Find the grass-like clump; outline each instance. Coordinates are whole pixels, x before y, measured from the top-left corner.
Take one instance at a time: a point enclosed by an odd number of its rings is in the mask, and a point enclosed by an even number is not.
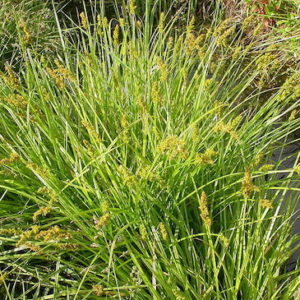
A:
[[[80,14],[81,23],[75,30],[58,28],[63,52],[55,57],[33,55],[29,49],[24,54],[24,66],[18,71],[7,63],[0,82],[0,187],[1,243],[0,278],[2,299],[175,299],[296,299],[299,286],[299,265],[289,270],[286,265],[294,251],[298,237],[291,234],[292,219],[299,196],[297,183],[300,172],[297,154],[293,168],[282,170],[281,161],[272,161],[272,154],[295,142],[292,134],[299,130],[299,71],[283,67],[291,60],[282,51],[286,40],[255,39],[257,24],[229,19],[213,26],[196,26],[194,17],[188,17],[184,30],[177,30],[175,17],[162,13],[158,21],[152,19],[151,6],[147,7],[144,18],[136,18],[134,1],[130,1],[127,9],[114,21],[107,20],[103,6],[94,17],[88,18],[84,12]],[[285,75],[272,86],[276,72]]]

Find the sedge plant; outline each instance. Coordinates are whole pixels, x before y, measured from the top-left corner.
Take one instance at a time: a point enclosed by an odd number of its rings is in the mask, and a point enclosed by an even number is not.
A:
[[[134,1],[130,1],[115,21],[108,21],[102,6],[92,22],[82,11],[79,26],[73,30],[59,28],[64,53],[60,57],[39,57],[26,50],[25,66],[17,73],[9,63],[1,76],[0,91],[0,177],[1,299],[171,299],[296,299],[299,292],[299,264],[289,269],[287,265],[299,237],[291,234],[295,206],[299,198],[299,155],[295,153],[293,167],[282,170],[283,157],[273,163],[272,153],[298,141],[292,135],[299,130],[299,73],[292,71],[279,88],[265,87],[270,75],[261,71],[276,64],[278,72],[288,72],[281,68],[283,57],[278,49],[282,41],[249,41],[249,34],[245,35],[246,25],[231,19],[213,27],[196,28],[191,16],[183,32],[176,29],[175,20],[162,12],[157,28],[151,25],[151,6],[147,8],[144,19],[136,17]]]

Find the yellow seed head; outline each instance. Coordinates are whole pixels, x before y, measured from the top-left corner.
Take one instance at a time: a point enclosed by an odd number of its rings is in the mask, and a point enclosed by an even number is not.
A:
[[[140,20],[137,20],[136,23],[137,28],[141,29],[143,24],[142,23]]]
[[[120,26],[118,25],[116,25],[114,29],[113,36],[113,41],[115,45],[118,44],[119,40]]]
[[[139,227],[139,231],[142,241],[146,241],[148,236],[146,228],[144,224],[141,224]]]
[[[226,125],[223,121],[220,121],[214,126],[213,130],[216,132],[221,132],[228,133],[233,139],[238,140],[239,138],[237,133],[234,128],[234,121],[227,124]]]
[[[160,71],[160,80],[161,82],[165,82],[168,78],[168,67],[166,63],[164,63],[163,59],[161,57],[157,57],[156,60],[156,62]]]
[[[101,143],[101,139],[98,133],[93,125],[87,121],[83,120],[81,123],[83,126],[87,131],[90,136],[90,137],[94,139],[96,143]]]
[[[13,94],[13,95],[8,96],[1,99],[3,101],[9,104],[10,104],[15,107],[22,109],[26,108],[28,104],[28,101],[22,96],[17,94]]]
[[[70,243],[58,243],[54,245],[56,246],[56,247],[63,250],[76,250],[80,249],[80,246],[78,244]]]
[[[249,169],[246,169],[245,173],[244,174],[244,178],[242,184],[242,191],[244,198],[249,198],[250,194],[255,191],[259,191],[259,188],[254,185],[253,186],[251,174]]]
[[[200,134],[198,126],[195,124],[194,124],[191,129],[192,136],[192,140],[194,141],[198,141],[200,136]]]
[[[160,85],[157,81],[153,83],[151,90],[151,97],[153,102],[158,104],[163,102],[163,100],[160,89]]]
[[[172,292],[176,300],[186,300],[186,297],[182,295],[182,294],[179,290],[175,289],[173,289]]]
[[[159,181],[161,179],[159,175],[154,172],[151,167],[152,166],[147,165],[145,166],[144,166],[138,171],[137,175],[142,179],[152,181]]]
[[[25,242],[22,246],[30,249],[31,251],[36,252],[40,251],[41,250],[40,246],[36,245],[33,243],[29,242]]]
[[[76,79],[72,72],[60,63],[56,58],[55,63],[57,67],[55,70],[55,72],[65,79],[67,79],[74,82]]]
[[[5,165],[7,165],[15,162],[19,160],[20,157],[19,156],[17,153],[13,152],[13,154],[12,152],[8,158],[1,159],[0,162],[0,166]]]
[[[284,101],[287,97],[288,98],[291,100],[298,99],[300,96],[300,83],[299,85],[300,79],[300,75],[299,73],[295,73],[288,78],[286,80],[280,89],[279,93],[278,94],[278,100]],[[297,112],[295,112],[291,114],[291,116],[292,118],[296,116]]]
[[[204,45],[203,45],[205,41],[206,37],[206,34],[203,33],[201,34],[196,37],[195,44],[197,48],[197,49],[201,49]]]
[[[135,1],[135,0],[129,0],[129,4],[128,9],[129,7],[129,13],[132,15],[136,14],[135,13],[136,8]]]
[[[95,295],[97,296],[101,296],[105,295],[103,286],[101,285],[94,285],[92,288]]]
[[[118,171],[121,176],[121,177],[123,180],[124,184],[129,185],[127,186],[132,186],[136,184],[137,183],[136,178],[136,177],[129,172],[124,166],[120,165],[118,168]]]
[[[39,216],[46,216],[53,208],[50,206],[46,206],[48,207],[42,207],[37,210],[33,215],[33,221],[36,222]]]
[[[235,48],[233,53],[232,54],[232,58],[233,60],[237,60],[240,56],[242,52],[242,46],[239,46]]]
[[[25,44],[29,44],[32,43],[32,36],[25,21],[24,20],[20,20],[19,24],[19,28],[20,28],[22,32],[22,36],[21,37]]]
[[[196,154],[195,161],[197,164],[204,165],[210,165],[214,164],[214,158],[218,153],[212,149],[208,149],[203,153],[199,154],[199,153]]]
[[[1,74],[1,77],[7,85],[13,89],[17,89],[16,90],[20,88],[20,81],[17,75],[13,70],[11,66],[9,64],[5,64],[5,68],[6,74]]]
[[[129,123],[127,114],[123,114],[121,118],[121,127],[123,130],[120,137],[121,137],[121,139],[126,145],[129,141]]]
[[[25,244],[28,240],[34,237],[39,232],[40,228],[39,226],[34,225],[28,230],[21,233],[19,240],[16,245],[18,247]]]
[[[157,147],[158,152],[168,155],[170,159],[174,159],[176,157],[185,158],[189,155],[185,148],[185,143],[183,140],[176,136],[170,136],[168,137],[162,141],[161,141]]]
[[[210,227],[212,225],[212,221],[209,215],[208,207],[207,202],[207,197],[205,192],[203,191],[199,200],[199,204],[200,216],[203,221],[204,224]]]
[[[70,233],[62,231],[60,227],[56,225],[46,230],[41,231],[35,235],[36,239],[42,239],[46,242],[51,241],[57,241],[62,240],[69,239],[72,237]]]
[[[167,43],[167,48],[169,49],[173,49],[174,45],[174,38],[173,37],[169,37]]]
[[[58,68],[52,69],[48,67],[47,66],[46,70],[49,75],[54,81],[60,89],[64,89],[65,85],[65,80],[68,80],[74,82],[76,79],[72,73],[71,71],[66,68],[57,60],[56,59],[55,63],[57,67]]]
[[[238,116],[234,118],[230,123],[230,125],[234,128],[239,124],[242,118],[241,116]]]
[[[261,23],[259,23],[259,24],[255,26],[253,30],[252,35],[254,37],[260,34],[263,28],[263,24]]]
[[[28,163],[27,162],[26,167],[29,169],[33,172],[40,176],[41,177],[46,178],[44,177],[49,177],[49,174],[48,170],[47,170],[43,168],[38,166],[37,164],[33,163]]]
[[[84,29],[88,29],[88,19],[85,13],[83,12],[80,13],[81,24]]]
[[[135,43],[133,42],[135,41],[132,41],[128,43],[128,50],[130,55],[135,59],[137,59],[139,56],[139,51]]]
[[[290,115],[289,119],[287,120],[291,121],[295,120],[297,115],[299,111],[297,110],[293,110]]]
[[[83,144],[86,149],[87,152],[90,157],[95,158],[96,156],[95,150],[94,148],[88,140],[83,140]]]
[[[192,32],[188,34],[187,33],[185,44],[185,48],[186,54],[192,54],[194,50],[200,50],[197,48],[196,41],[196,37]]]
[[[104,200],[101,204],[101,209],[102,213],[106,213],[109,212],[110,208],[109,202],[105,200],[105,202]]]
[[[0,235],[8,235],[15,236],[21,234],[22,232],[21,230],[13,228],[9,229],[0,229]]]
[[[223,34],[218,37],[217,41],[217,45],[222,46],[227,46],[229,37],[233,34],[235,30],[235,26],[232,26],[226,30]]]
[[[7,272],[1,272],[0,275],[0,286],[4,283],[5,283],[6,278],[7,280],[8,274]]]
[[[274,165],[272,164],[266,164],[262,166],[259,168],[260,173],[261,172],[267,172],[273,169],[274,167]]]
[[[57,193],[53,190],[47,187],[42,187],[37,190],[37,193],[47,197],[50,199],[49,203],[57,202],[58,201],[58,197]]]
[[[233,20],[232,18],[228,18],[223,21],[222,22],[215,30],[213,33],[213,35],[216,39],[217,38],[220,36],[230,28],[230,26]]]
[[[224,108],[228,105],[220,101],[215,101],[213,106],[214,108],[215,113],[219,116],[221,116],[224,111]]]
[[[147,110],[147,105],[144,99],[142,97],[137,99],[137,104],[143,115],[144,115],[146,110]]]
[[[105,17],[100,16],[102,15],[98,15],[97,18],[97,22],[98,26],[104,28],[108,28],[109,24],[108,23],[108,19]]]
[[[120,27],[124,27],[125,26],[125,22],[124,18],[119,18],[119,23]]]
[[[254,158],[253,167],[254,165],[254,167],[259,165],[261,163],[264,156],[264,154],[262,153],[258,153]]]
[[[260,201],[260,205],[264,208],[268,209],[272,209],[273,207],[272,203],[267,199],[261,199]]]
[[[222,241],[226,248],[229,246],[229,239],[226,237],[221,233],[220,236],[219,235],[221,241]]]
[[[249,28],[256,19],[254,15],[251,15],[247,17],[243,20],[241,29],[244,31],[248,30]]]
[[[111,214],[109,213],[105,213],[105,214],[101,216],[98,220],[95,221],[95,228],[98,230],[104,227],[109,221],[111,217]]]
[[[195,28],[195,17],[193,16],[189,22],[186,29],[186,35],[188,36],[193,33],[193,32]]]
[[[50,77],[53,79],[56,84],[60,89],[64,89],[65,87],[65,83],[61,75],[59,75],[56,71],[51,69],[47,67],[46,70]]]
[[[164,240],[166,241],[168,238],[168,233],[164,223],[160,223],[159,226],[160,232],[163,239]]]
[[[121,126],[123,129],[127,129],[129,125],[129,123],[127,114],[123,114],[121,118]]]
[[[161,33],[161,35],[164,31],[165,14],[164,12],[163,12],[161,12],[159,21],[158,28],[159,33]]]

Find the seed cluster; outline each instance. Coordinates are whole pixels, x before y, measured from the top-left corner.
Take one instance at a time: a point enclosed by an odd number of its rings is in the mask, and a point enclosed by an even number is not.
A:
[[[206,193],[203,191],[201,194],[199,201],[199,207],[201,219],[203,220],[203,223],[209,227],[212,225],[212,221],[209,214],[207,199]]]
[[[170,136],[160,142],[157,148],[157,149],[160,153],[167,154],[170,159],[174,159],[175,157],[186,158],[188,154],[185,148],[185,142],[177,136],[173,135],[175,136]]]
[[[250,194],[255,191],[259,191],[259,188],[252,183],[252,177],[249,169],[246,169],[245,173],[244,174],[244,178],[242,184],[242,192],[245,199],[249,198]]]

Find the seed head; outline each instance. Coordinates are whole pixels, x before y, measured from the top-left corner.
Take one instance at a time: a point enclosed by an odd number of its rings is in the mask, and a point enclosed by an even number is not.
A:
[[[234,119],[234,120],[227,124],[226,125],[223,121],[219,121],[214,127],[213,130],[216,132],[221,132],[228,133],[233,139],[238,140],[239,138],[237,133],[234,128],[236,125],[238,119]]]
[[[104,227],[109,221],[111,217],[111,214],[109,213],[105,213],[105,214],[101,216],[98,220],[95,221],[95,228],[98,230]]]
[[[7,165],[15,162],[19,160],[20,158],[18,154],[14,152],[12,152],[8,158],[4,158],[0,160],[0,166]]]
[[[120,26],[118,25],[116,25],[113,32],[113,41],[115,45],[117,45],[119,41]]]
[[[242,192],[244,196],[246,199],[250,197],[251,192],[255,191],[259,191],[259,188],[256,186],[252,184],[252,179],[251,174],[249,169],[246,169],[245,173],[244,174],[244,178],[242,184]]]
[[[168,238],[168,233],[166,227],[164,223],[160,223],[159,226],[161,235],[164,241],[165,239],[165,242]]]
[[[5,283],[6,278],[7,280],[8,274],[7,272],[1,272],[0,275],[0,286],[4,283]]]
[[[101,204],[101,209],[102,213],[106,213],[109,212],[110,208],[109,202],[105,200],[105,202],[104,200]]]
[[[165,14],[164,12],[163,12],[161,12],[159,21],[158,28],[159,33],[161,33],[161,35],[164,31]]]
[[[13,70],[10,64],[5,64],[5,68],[6,74],[1,74],[1,77],[7,85],[13,89],[19,90],[18,89],[20,88],[20,81],[17,75]]]
[[[168,67],[166,63],[165,63],[161,57],[157,57],[156,60],[156,62],[158,66],[160,73],[160,80],[161,82],[165,82],[168,78]]]
[[[86,14],[83,12],[80,13],[81,24],[84,29],[88,29],[88,20]]]
[[[273,207],[272,203],[267,199],[261,199],[260,202],[260,204],[263,208],[272,209]]]
[[[165,154],[166,154],[171,158],[169,159],[173,159],[176,157],[185,158],[189,155],[188,154],[185,148],[185,142],[181,139],[176,136],[170,136],[160,142],[157,148],[158,152]]]
[[[104,291],[104,289],[102,285],[94,285],[92,288],[95,295],[97,296],[101,296],[105,294]]]
[[[186,300],[186,296],[185,298],[180,291],[176,289],[173,289],[172,292],[176,300]]]
[[[203,223],[209,227],[212,225],[212,221],[209,215],[208,207],[207,202],[207,197],[205,192],[203,191],[199,200],[199,207],[201,219],[203,220]]]
[[[148,236],[146,228],[144,224],[141,224],[139,227],[139,231],[141,238],[142,241],[146,241]]]
[[[53,208],[50,206],[46,206],[48,207],[42,207],[37,210],[33,215],[33,221],[36,222],[39,216],[46,216]]]
[[[287,120],[291,121],[295,120],[297,115],[299,112],[298,110],[293,110],[290,115],[289,119]]]
[[[56,225],[46,230],[41,231],[35,236],[37,240],[38,239],[42,239],[46,242],[51,241],[58,241],[71,238],[71,234],[67,232],[62,231],[60,227]]]
[[[198,153],[195,158],[195,162],[198,164],[203,165],[210,165],[214,164],[214,158],[218,153],[212,149],[207,149],[204,153],[200,154]]]
[[[151,98],[153,102],[158,104],[163,102],[163,98],[161,94],[160,84],[156,81],[155,81],[152,86],[151,89]]]
[[[129,4],[128,9],[129,7],[129,13],[132,15],[136,14],[135,13],[136,8],[135,1],[135,0],[129,0]]]
[[[119,23],[120,27],[124,27],[125,26],[125,22],[124,18],[119,18]]]
[[[259,168],[260,173],[261,172],[267,172],[273,169],[274,167],[274,165],[272,164],[266,164],[262,166]]]
[[[118,171],[121,176],[121,177],[126,185],[130,186],[134,186],[137,182],[136,178],[132,173],[127,170],[127,168],[121,165],[118,167]]]
[[[28,230],[21,233],[19,240],[16,245],[18,247],[25,244],[29,239],[34,238],[35,235],[37,235],[40,229],[40,227],[35,225]]]
[[[93,125],[87,121],[83,120],[81,123],[85,129],[86,129],[90,136],[94,139],[96,143],[101,143],[101,139],[98,133]]]

